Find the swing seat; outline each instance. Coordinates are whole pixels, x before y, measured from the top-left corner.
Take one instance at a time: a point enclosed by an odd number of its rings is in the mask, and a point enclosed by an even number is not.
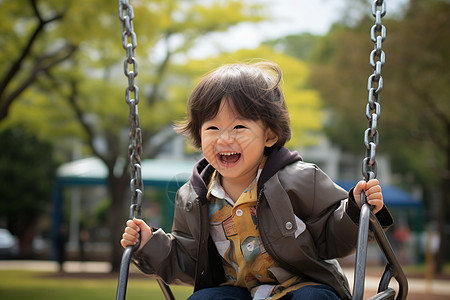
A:
[[[360,216],[360,220],[356,253],[354,280],[353,293],[352,300],[362,300],[364,295],[365,272],[366,268],[368,231],[369,227],[374,232],[377,243],[387,262],[386,267],[379,283],[377,294],[368,299],[375,299],[379,300],[386,299],[394,299],[401,300],[406,299],[408,292],[408,284],[407,279],[390,244],[382,227],[375,215],[372,212],[369,204],[366,203],[362,205]],[[399,284],[399,290],[395,299],[396,291],[388,286],[393,276]]]
[[[380,292],[368,299],[369,300],[384,300],[382,299],[390,300],[394,300],[395,295],[395,291],[393,288],[389,288],[384,291]]]

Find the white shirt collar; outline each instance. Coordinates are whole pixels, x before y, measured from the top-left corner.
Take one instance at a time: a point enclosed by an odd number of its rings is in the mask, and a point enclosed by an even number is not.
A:
[[[228,195],[220,184],[219,175],[214,178],[216,179],[213,187],[211,191],[211,195],[217,198],[226,200],[227,202],[233,206],[235,203]],[[256,176],[256,180],[258,180],[260,175],[262,171],[262,169],[258,169],[257,175]]]

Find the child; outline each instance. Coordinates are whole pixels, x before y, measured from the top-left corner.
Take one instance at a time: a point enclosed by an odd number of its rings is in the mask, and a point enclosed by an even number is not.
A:
[[[353,252],[357,241],[360,192],[365,191],[369,205],[374,205],[374,212],[383,226],[390,226],[393,220],[383,204],[381,188],[377,180],[361,181],[348,193],[336,185],[315,165],[303,162],[299,154],[288,150],[284,145],[290,138],[289,118],[280,84],[283,73],[275,63],[262,62],[254,64],[238,64],[226,65],[205,76],[189,97],[187,122],[177,125],[177,131],[186,134],[194,146],[202,150],[204,157],[196,164],[191,179],[177,191],[172,232],[168,234],[161,229],[151,228],[142,220],[129,220],[121,241],[123,247],[136,244],[140,233],[141,243],[133,258],[134,263],[145,273],[156,274],[168,283],[194,284],[194,292],[189,299],[351,299],[347,280],[335,258],[343,257]]]

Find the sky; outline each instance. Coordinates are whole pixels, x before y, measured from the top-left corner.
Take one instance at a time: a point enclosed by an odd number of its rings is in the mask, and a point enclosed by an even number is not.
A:
[[[240,24],[231,28],[228,32],[211,34],[198,42],[198,46],[191,51],[190,56],[194,58],[200,58],[218,53],[220,51],[234,51],[244,48],[255,48],[264,40],[279,38],[291,34],[298,34],[306,32],[319,35],[327,33],[331,25],[341,18],[346,5],[348,5],[348,1],[325,0],[263,0],[273,19],[274,20],[255,24]],[[386,2],[388,14],[395,13],[409,0],[395,0]],[[371,1],[368,0],[368,11],[371,11]]]

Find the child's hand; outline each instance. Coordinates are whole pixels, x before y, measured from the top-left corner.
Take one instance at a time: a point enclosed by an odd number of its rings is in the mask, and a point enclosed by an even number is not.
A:
[[[381,210],[384,204],[383,199],[382,190],[377,179],[372,179],[367,182],[363,180],[359,182],[356,186],[353,191],[354,197],[359,207],[361,206],[360,201],[360,195],[363,190],[365,191],[366,197],[368,204],[372,205],[374,206],[373,211],[374,214]]]
[[[151,229],[143,220],[139,219],[133,219],[126,222],[127,226],[125,229],[123,236],[122,234],[121,244],[124,248],[135,245],[138,241],[139,237],[139,232],[141,232],[141,242],[138,251],[142,249],[142,248],[146,243],[151,238],[153,234]]]

